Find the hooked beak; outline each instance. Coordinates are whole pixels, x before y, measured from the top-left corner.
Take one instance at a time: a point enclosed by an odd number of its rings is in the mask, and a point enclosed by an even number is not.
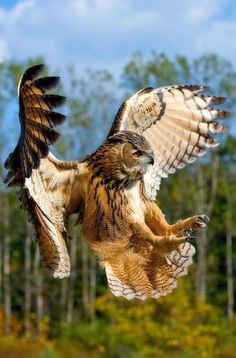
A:
[[[147,155],[148,160],[148,164],[149,164],[153,165],[154,163],[154,156],[153,152],[152,152]]]
[[[154,156],[153,152],[146,152],[145,154],[141,156],[140,161],[140,163],[147,165],[148,163],[148,165],[152,164],[153,166],[154,162]]]
[[[150,154],[148,155],[150,156],[148,156],[150,160],[150,164],[152,164],[153,166],[154,162],[154,154],[152,153]]]

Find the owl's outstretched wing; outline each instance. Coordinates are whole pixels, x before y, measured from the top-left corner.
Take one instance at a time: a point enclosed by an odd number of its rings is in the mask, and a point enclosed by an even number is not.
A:
[[[184,167],[186,163],[191,163],[195,161],[197,157],[205,154],[205,148],[216,147],[219,143],[212,137],[216,133],[221,133],[226,131],[226,127],[217,122],[218,118],[224,118],[228,116],[230,112],[209,107],[213,104],[220,104],[224,102],[224,97],[219,97],[202,95],[201,92],[207,87],[195,85],[187,85],[185,86],[174,86],[155,89],[149,87],[143,89],[132,96],[125,102],[121,106],[117,113],[110,131],[109,136],[113,135],[122,130],[131,131],[144,135],[151,145],[155,156],[155,163],[144,176],[144,182],[147,196],[152,199],[155,199],[156,193],[160,186],[161,179],[166,177],[175,171]]]
[[[5,162],[5,166],[8,171],[6,179],[8,186],[17,185],[21,188],[20,194],[23,208],[26,209],[35,227],[42,260],[44,265],[53,276],[62,278],[70,275],[70,262],[65,243],[67,232],[66,226],[68,217],[77,210],[80,200],[79,175],[80,164],[76,162],[63,162],[56,159],[49,151],[49,145],[56,141],[59,135],[52,127],[65,121],[65,116],[52,110],[64,103],[65,98],[57,95],[46,94],[46,90],[54,88],[59,82],[59,77],[51,77],[37,78],[44,65],[36,65],[28,69],[23,75],[18,86],[19,100],[19,115],[21,127],[20,137],[16,147]]]

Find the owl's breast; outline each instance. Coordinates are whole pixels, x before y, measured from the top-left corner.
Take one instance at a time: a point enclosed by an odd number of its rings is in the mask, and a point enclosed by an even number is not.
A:
[[[115,241],[119,240],[128,239],[130,236],[129,218],[134,209],[131,210],[129,201],[124,192],[107,186],[102,183],[97,181],[93,185],[89,187],[88,192],[83,225],[85,234],[88,241],[93,242]]]
[[[144,213],[145,205],[142,198],[141,193],[140,182],[137,182],[133,184],[125,190],[125,194],[127,198],[127,204],[130,210],[131,216],[135,219],[136,219],[144,221]]]

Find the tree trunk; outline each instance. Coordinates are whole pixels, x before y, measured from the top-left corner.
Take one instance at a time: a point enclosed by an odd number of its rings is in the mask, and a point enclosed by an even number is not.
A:
[[[37,330],[40,334],[40,330],[41,322],[44,316],[44,311],[43,304],[44,306],[43,293],[43,278],[42,273],[40,269],[40,257],[39,250],[38,245],[36,248],[34,262],[34,272],[35,284],[36,304],[36,316]]]
[[[61,326],[63,326],[65,322],[66,316],[66,304],[67,300],[68,286],[68,279],[65,278],[61,280],[60,300],[60,314]]]
[[[89,271],[88,252],[88,244],[85,240],[84,237],[81,241],[82,255],[82,299],[84,312],[85,316],[88,316],[89,295]]]
[[[93,252],[90,256],[90,317],[91,321],[93,321],[95,317],[95,308],[96,290],[96,258]]]
[[[198,214],[206,214],[209,218],[212,212],[215,200],[216,193],[217,187],[217,172],[219,164],[219,159],[217,155],[212,158],[211,183],[211,187],[210,196],[209,200],[206,200],[204,187],[205,188],[207,184],[204,181],[204,177],[203,168],[201,164],[198,166],[197,179],[196,207]],[[206,259],[207,253],[207,245],[208,241],[207,236],[207,231],[202,230],[197,241],[198,255],[196,274],[196,289],[197,299],[198,303],[204,303],[206,300],[206,281],[207,263]]]
[[[226,254],[227,276],[227,314],[229,319],[232,319],[234,311],[234,299],[233,278],[233,267],[232,246],[232,203],[231,194],[228,190],[227,197],[227,207],[226,228],[226,246],[227,250]]]
[[[196,286],[197,300],[199,304],[205,302],[206,294],[206,240],[207,242],[206,232],[202,230],[197,240],[198,256],[196,274]],[[197,214],[201,214],[205,213],[204,196],[204,184],[202,168],[199,165],[197,176],[197,193],[196,197],[197,201],[196,205],[197,207]]]
[[[4,302],[4,332],[7,334],[11,332],[11,301],[10,278],[10,247],[9,224],[9,204],[7,196],[5,196],[5,202],[3,216],[3,280]]]
[[[25,275],[24,280],[25,278],[24,285],[25,298],[24,307],[24,317],[25,333],[30,332],[30,322],[31,302],[31,227],[29,223],[27,221],[26,226],[26,235],[25,239],[24,256],[24,271]]]
[[[79,231],[77,226],[75,229],[73,226],[72,233],[73,238],[71,242],[70,252],[71,268],[71,272],[69,282],[68,292],[67,313],[67,321],[68,323],[72,322],[73,318],[74,300],[74,289],[76,277],[76,267],[77,247]]]

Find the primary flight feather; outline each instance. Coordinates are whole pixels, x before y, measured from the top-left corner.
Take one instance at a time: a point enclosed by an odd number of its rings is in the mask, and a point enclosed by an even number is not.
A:
[[[187,274],[187,269],[191,262],[196,249],[188,242],[189,234],[193,229],[206,227],[208,219],[205,215],[197,215],[173,224],[168,224],[163,213],[154,201],[162,179],[184,167],[186,163],[192,163],[199,156],[204,155],[206,148],[214,147],[219,144],[213,137],[213,133],[223,133],[226,129],[217,119],[227,117],[228,112],[210,107],[210,105],[222,103],[225,98],[201,95],[204,86],[174,86],[156,89],[149,87],[137,92],[121,105],[107,138],[97,150],[85,158],[83,162],[64,162],[57,159],[49,151],[49,146],[55,142],[59,136],[53,127],[65,121],[65,116],[53,110],[64,103],[65,98],[57,95],[47,94],[47,90],[55,87],[59,81],[58,77],[38,78],[44,65],[36,65],[28,69],[23,75],[18,86],[19,98],[19,115],[21,126],[21,134],[16,147],[6,161],[5,166],[8,170],[6,181],[9,185],[20,185],[22,206],[26,209],[35,227],[42,261],[47,270],[55,277],[64,278],[70,275],[70,261],[66,246],[66,239],[68,235],[67,224],[69,217],[74,213],[78,213],[82,224],[84,235],[97,255],[101,264],[105,269],[109,286],[114,295],[129,299],[133,298],[144,299],[148,297],[158,298],[169,293],[176,287],[177,278]]]

